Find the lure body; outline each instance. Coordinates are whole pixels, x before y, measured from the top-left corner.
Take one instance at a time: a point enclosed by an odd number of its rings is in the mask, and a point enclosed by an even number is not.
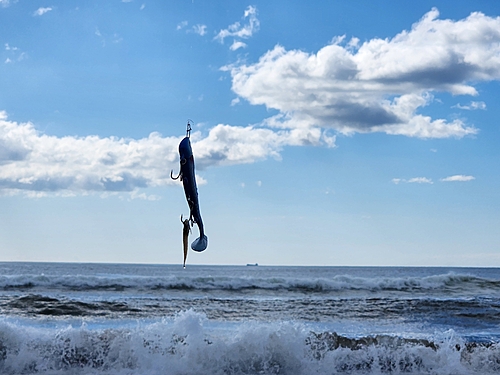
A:
[[[196,223],[199,229],[200,236],[190,245],[192,249],[199,252],[204,251],[208,245],[208,237],[205,235],[203,223],[200,211],[197,187],[196,183],[194,158],[189,137],[188,135],[179,143],[180,167],[180,172],[178,177],[180,177],[182,181],[186,199],[190,210],[190,216],[189,220],[193,223]]]

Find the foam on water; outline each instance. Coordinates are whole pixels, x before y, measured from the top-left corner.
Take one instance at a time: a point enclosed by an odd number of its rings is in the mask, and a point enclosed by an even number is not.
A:
[[[295,322],[264,323],[255,321],[229,324],[211,322],[202,314],[190,310],[179,313],[174,319],[126,321],[107,321],[97,324],[86,322],[41,321],[37,322],[7,319],[0,321],[0,374],[143,374],[312,374],[492,374],[500,372],[500,347],[494,343],[468,343],[451,331],[436,333],[430,336],[391,333],[355,337],[328,331],[314,332],[310,326]]]
[[[500,374],[500,269],[460,269],[402,268],[191,266],[184,270],[181,266],[165,265],[0,263],[0,374],[105,374],[109,375],[136,374],[402,374]]]

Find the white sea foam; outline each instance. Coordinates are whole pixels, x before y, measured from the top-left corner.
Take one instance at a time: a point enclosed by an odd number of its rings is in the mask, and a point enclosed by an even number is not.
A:
[[[467,347],[465,342],[452,331],[437,333],[425,339],[395,336],[350,338],[328,332],[314,333],[306,326],[294,322],[266,323],[251,322],[222,326],[212,325],[204,315],[191,311],[183,311],[174,318],[152,321],[138,321],[134,324],[108,323],[108,327],[92,327],[84,323],[57,327],[41,324],[36,325],[4,320],[0,322],[0,373],[5,374],[106,374],[111,375],[136,374],[296,374],[491,374],[500,372],[500,348],[493,346]]]
[[[0,374],[104,374],[108,375],[155,374],[392,374],[500,374],[500,315],[500,269],[448,269],[402,268],[191,266],[186,269],[173,265],[131,265],[0,263]]]

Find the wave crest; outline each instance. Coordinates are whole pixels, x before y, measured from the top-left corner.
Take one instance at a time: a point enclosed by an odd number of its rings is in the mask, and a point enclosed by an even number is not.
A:
[[[491,374],[500,372],[500,348],[498,343],[466,342],[452,332],[446,332],[438,336],[421,338],[384,335],[360,337],[350,337],[333,332],[312,332],[304,326],[291,323],[250,323],[222,327],[211,325],[204,315],[189,310],[179,313],[174,319],[151,322],[138,321],[136,325],[111,328],[91,328],[84,323],[79,327],[68,326],[61,328],[38,326],[24,326],[4,321],[0,323],[0,372],[4,374],[65,373],[83,374],[91,371],[96,374],[113,374],[130,373],[153,374],[167,373],[172,374],[295,374],[328,373],[351,374],[355,373],[372,374],[393,374],[397,373],[418,374]]]

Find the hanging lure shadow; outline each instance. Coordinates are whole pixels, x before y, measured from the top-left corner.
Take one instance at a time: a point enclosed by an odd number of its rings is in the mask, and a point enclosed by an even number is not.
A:
[[[193,155],[190,140],[191,125],[188,121],[186,136],[179,144],[180,166],[180,171],[177,177],[173,177],[173,170],[170,175],[173,180],[180,179],[182,182],[186,198],[190,211],[190,215],[189,220],[192,226],[196,223],[199,229],[200,236],[192,242],[191,249],[198,252],[204,251],[208,245],[208,237],[205,235],[203,223],[200,212],[197,187],[196,183],[194,158]],[[187,241],[186,225],[183,220],[184,227],[183,238],[185,245]],[[184,258],[184,265],[187,255],[187,251],[185,251]]]

